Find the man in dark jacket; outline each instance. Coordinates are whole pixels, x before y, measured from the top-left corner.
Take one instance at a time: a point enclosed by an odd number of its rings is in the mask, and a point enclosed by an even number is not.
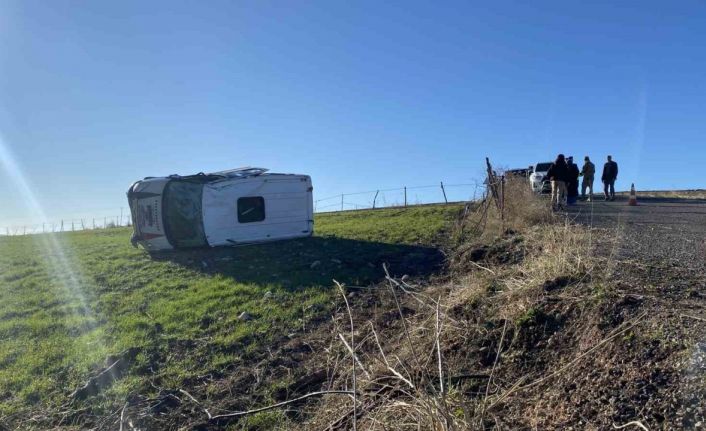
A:
[[[552,196],[551,201],[553,210],[560,209],[564,207],[566,203],[566,197],[567,191],[566,184],[569,178],[568,168],[563,154],[559,154],[556,159],[547,172],[546,177],[551,181],[552,189]]]
[[[612,156],[608,155],[607,157],[607,161],[604,166],[603,171],[602,177],[601,179],[604,185],[604,193],[606,201],[610,199],[611,201],[615,200],[615,190],[614,185],[618,175],[618,166],[616,162],[612,160]]]
[[[573,157],[569,156],[567,159],[568,176],[567,189],[567,197],[568,195],[567,203],[570,205],[575,205],[578,197],[578,187],[579,169],[577,165],[573,161]]]

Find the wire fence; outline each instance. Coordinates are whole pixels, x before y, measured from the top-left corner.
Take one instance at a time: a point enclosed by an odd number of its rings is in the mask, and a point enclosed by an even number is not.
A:
[[[60,219],[54,221],[30,224],[18,224],[11,226],[7,226],[0,228],[0,236],[10,236],[66,232],[88,230],[106,229],[131,226],[132,223],[130,214],[126,214],[121,211],[119,215]]]
[[[474,201],[481,197],[486,187],[485,183],[473,182],[467,183],[449,184],[442,181],[437,184],[383,189],[338,194],[315,200],[314,205],[314,211],[318,213],[329,212],[390,207],[404,207],[414,205],[449,202],[468,201]]]
[[[318,213],[391,207],[403,207],[416,205],[465,201],[474,201],[482,197],[486,187],[485,183],[474,182],[451,184],[440,182],[438,184],[381,189],[332,195],[314,201],[314,211]],[[0,236],[10,236],[90,230],[107,229],[131,226],[132,221],[128,208],[122,208],[114,211],[107,211],[103,214],[113,213],[116,215],[108,215],[62,218],[40,223],[8,225],[0,228]]]

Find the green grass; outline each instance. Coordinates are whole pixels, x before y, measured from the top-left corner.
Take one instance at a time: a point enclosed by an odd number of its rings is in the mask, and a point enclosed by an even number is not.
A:
[[[314,238],[242,247],[177,252],[153,257],[129,246],[129,229],[114,229],[60,234],[53,237],[65,253],[63,258],[46,245],[50,236],[5,237],[0,240],[0,419],[13,424],[15,416],[36,410],[57,411],[72,391],[109,363],[112,355],[128,350],[138,352],[126,374],[89,401],[93,414],[110,414],[132,392],[150,392],[144,377],[158,378],[163,386],[182,387],[189,379],[227,367],[328,310],[335,300],[332,278],[348,284],[366,285],[382,279],[381,264],[387,262],[396,274],[427,274],[440,264],[439,243],[461,206],[445,205],[316,215]],[[254,317],[246,322],[237,317],[245,311]]]

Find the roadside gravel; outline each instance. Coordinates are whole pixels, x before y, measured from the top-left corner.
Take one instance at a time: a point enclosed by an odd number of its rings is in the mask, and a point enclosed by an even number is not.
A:
[[[628,206],[625,198],[612,202],[582,202],[568,210],[567,215],[569,219],[592,227],[595,234],[597,252],[609,257],[607,270],[614,291],[636,302],[633,313],[647,312],[647,316],[639,329],[642,336],[655,344],[654,351],[639,356],[643,370],[649,374],[648,383],[652,389],[631,412],[660,429],[706,429],[706,200],[654,198],[641,199],[638,206]],[[622,418],[618,410],[616,417],[625,420],[631,419],[627,415]]]

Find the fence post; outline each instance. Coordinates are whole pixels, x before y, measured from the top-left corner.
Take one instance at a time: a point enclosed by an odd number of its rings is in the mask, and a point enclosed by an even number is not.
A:
[[[45,223],[42,223],[42,233],[45,233]]]
[[[491,165],[488,157],[486,157],[487,177],[487,187],[489,188],[496,205],[496,206],[500,211],[500,198],[498,194],[499,193],[497,187],[496,181],[496,177]]]
[[[344,205],[344,194],[341,194],[341,211],[343,211]]]
[[[104,216],[104,223],[103,228],[106,228],[107,226],[107,217]]]
[[[74,222],[75,221],[71,220],[71,230],[73,233],[74,229]]]
[[[500,195],[501,203],[501,212],[502,228],[504,232],[505,213],[504,209],[505,197],[505,177],[503,174],[501,177],[501,190]]]
[[[405,185],[404,188],[404,207],[407,207],[407,189]]]
[[[60,233],[61,232],[65,231],[64,230],[64,222],[62,218],[61,223]]]
[[[85,230],[85,228],[84,219],[82,219],[80,220],[81,224],[81,230]]]
[[[23,235],[26,235],[26,226],[23,226]]]
[[[96,228],[95,222],[95,218],[92,219],[92,225],[94,231]]]
[[[444,197],[445,203],[448,203],[447,197],[445,191],[444,186],[442,181],[441,184],[441,189]]]
[[[379,193],[379,190],[377,190],[375,195],[374,198],[372,208],[375,209],[376,205],[376,199]]]
[[[121,226],[122,221],[123,217],[123,207],[121,207],[120,210],[120,220],[118,224],[118,226]]]

